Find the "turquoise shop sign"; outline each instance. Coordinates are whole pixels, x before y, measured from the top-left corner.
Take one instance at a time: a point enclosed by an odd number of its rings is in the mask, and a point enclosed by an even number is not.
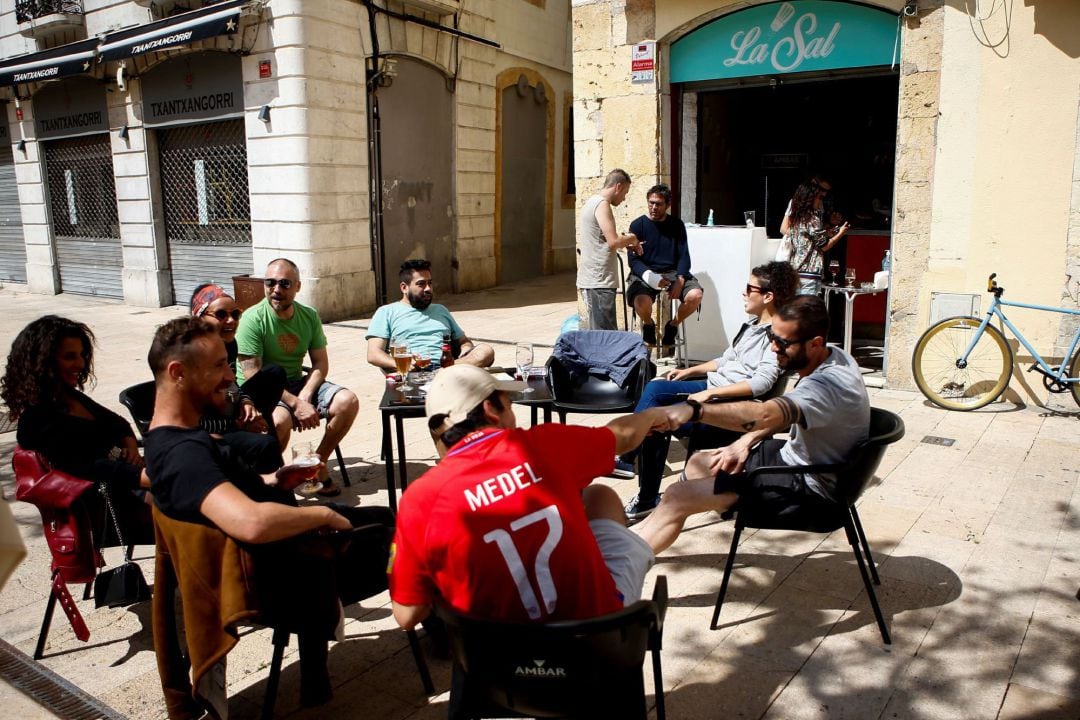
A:
[[[899,24],[895,14],[859,4],[829,0],[794,0],[756,6],[721,17],[687,34],[672,45],[670,56],[670,81],[674,83],[828,70],[843,68],[889,65],[897,61]]]

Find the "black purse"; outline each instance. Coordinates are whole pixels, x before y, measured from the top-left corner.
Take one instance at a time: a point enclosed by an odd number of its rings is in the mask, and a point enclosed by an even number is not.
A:
[[[124,542],[111,500],[107,483],[99,483],[99,489],[103,496],[106,507],[117,534],[118,541],[124,548],[124,564],[99,573],[94,582],[94,595],[96,607],[107,606],[111,608],[125,606],[148,600],[153,596],[139,566],[132,561],[130,547]]]

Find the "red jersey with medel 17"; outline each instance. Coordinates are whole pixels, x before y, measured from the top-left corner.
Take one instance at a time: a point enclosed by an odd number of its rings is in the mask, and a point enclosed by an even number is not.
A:
[[[408,487],[402,495],[390,568],[390,595],[395,602],[408,605],[431,605],[438,596],[458,611],[494,620],[543,622],[594,617],[620,609],[624,605],[585,516],[580,492],[595,478],[612,470],[615,451],[615,435],[608,429],[544,423],[527,430],[483,429],[461,440],[441,462]]]

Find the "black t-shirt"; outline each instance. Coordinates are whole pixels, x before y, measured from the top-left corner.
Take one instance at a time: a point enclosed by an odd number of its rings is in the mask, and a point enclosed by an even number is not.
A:
[[[220,447],[204,429],[165,426],[153,429],[144,437],[146,469],[151,481],[151,490],[157,507],[169,517],[181,521],[211,524],[202,514],[200,508],[207,495],[220,484],[227,481],[238,487],[243,493],[256,502],[277,502],[291,505],[295,504],[292,494],[265,484],[260,476],[244,463],[234,458],[227,447]]]

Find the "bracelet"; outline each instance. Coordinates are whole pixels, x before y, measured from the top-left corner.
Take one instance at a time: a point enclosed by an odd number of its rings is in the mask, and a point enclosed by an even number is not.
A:
[[[704,408],[700,402],[692,398],[688,398],[686,402],[693,410],[690,422],[700,422]]]

